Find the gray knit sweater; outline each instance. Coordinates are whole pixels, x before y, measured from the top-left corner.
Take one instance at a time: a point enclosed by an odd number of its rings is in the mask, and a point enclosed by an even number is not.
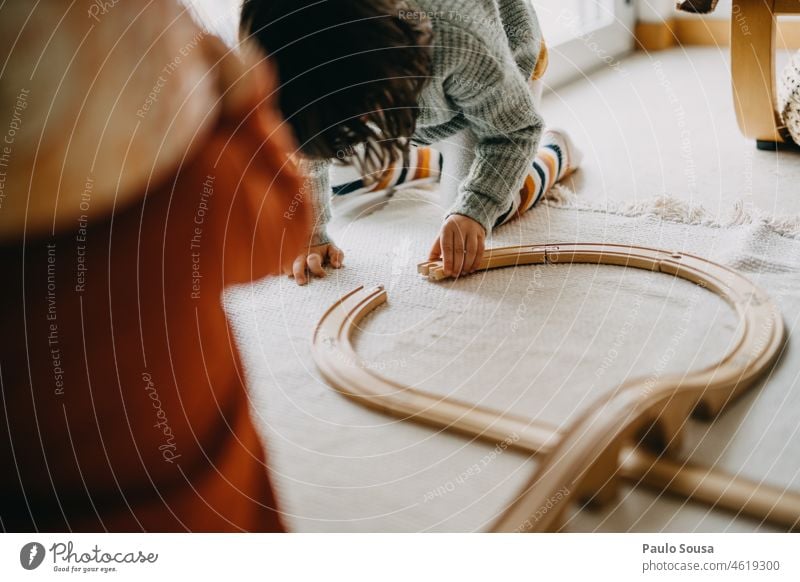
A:
[[[495,222],[511,205],[513,194],[519,190],[535,156],[543,125],[542,119],[535,109],[528,83],[538,59],[541,40],[540,28],[530,0],[414,0],[399,16],[430,18],[433,30],[433,58],[432,77],[420,96],[420,112],[413,140],[415,144],[429,144],[445,139],[464,129],[470,128],[477,138],[474,162],[460,186],[456,201],[447,214],[463,214],[479,222],[489,235]],[[315,205],[316,220],[313,244],[329,243],[326,226],[330,216],[330,161],[305,161],[301,165],[308,178],[305,186]]]

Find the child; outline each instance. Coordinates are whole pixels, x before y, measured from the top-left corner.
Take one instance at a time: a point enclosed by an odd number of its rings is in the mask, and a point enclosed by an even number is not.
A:
[[[332,161],[351,158],[375,188],[389,186],[406,176],[419,173],[408,167],[409,145],[433,144],[468,128],[477,138],[474,161],[432,247],[431,258],[442,258],[447,276],[470,273],[478,267],[491,229],[530,209],[557,180],[569,174],[578,164],[578,155],[563,132],[544,131],[529,81],[543,72],[546,56],[539,26],[530,0],[386,0],[244,0],[241,24],[243,35],[254,37],[277,64],[280,80],[280,106],[295,132],[306,160],[307,186],[316,208],[316,226],[308,251],[297,257],[291,273],[300,285],[307,281],[307,272],[324,277],[323,265],[342,266],[343,254],[326,234],[331,191],[329,172]],[[422,147],[417,157],[423,160],[438,158]]]

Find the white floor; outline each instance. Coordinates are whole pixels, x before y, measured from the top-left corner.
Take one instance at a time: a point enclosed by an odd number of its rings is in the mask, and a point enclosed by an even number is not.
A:
[[[599,201],[634,201],[660,194],[667,194],[705,205],[710,210],[724,215],[737,200],[772,214],[800,214],[800,154],[792,152],[762,152],[739,133],[733,108],[728,50],[724,48],[675,49],[649,54],[638,52],[624,59],[617,69],[609,68],[597,71],[567,86],[545,95],[543,109],[547,125],[567,128],[584,150],[585,160],[582,170],[573,180],[573,187],[584,196]]]

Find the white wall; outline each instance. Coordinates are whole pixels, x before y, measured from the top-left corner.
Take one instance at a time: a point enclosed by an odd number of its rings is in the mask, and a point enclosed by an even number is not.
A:
[[[637,5],[637,20],[642,22],[659,23],[669,19],[673,17],[675,13],[675,4],[674,0],[638,0]]]

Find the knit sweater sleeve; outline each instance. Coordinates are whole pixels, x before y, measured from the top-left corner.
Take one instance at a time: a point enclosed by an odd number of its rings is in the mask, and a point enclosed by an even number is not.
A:
[[[331,242],[326,228],[331,217],[330,205],[331,195],[330,173],[331,161],[305,158],[299,158],[297,165],[304,178],[303,189],[305,194],[312,203],[313,207],[313,226],[312,237],[310,242],[311,246],[326,244]]]
[[[507,211],[533,163],[543,127],[543,120],[535,108],[527,80],[516,65],[509,51],[497,50],[500,44],[465,31],[459,37],[458,65],[444,83],[444,88],[449,98],[462,113],[478,141],[473,162],[467,176],[460,186],[456,201],[447,214],[462,214],[474,219],[484,227],[488,236],[498,218]]]

